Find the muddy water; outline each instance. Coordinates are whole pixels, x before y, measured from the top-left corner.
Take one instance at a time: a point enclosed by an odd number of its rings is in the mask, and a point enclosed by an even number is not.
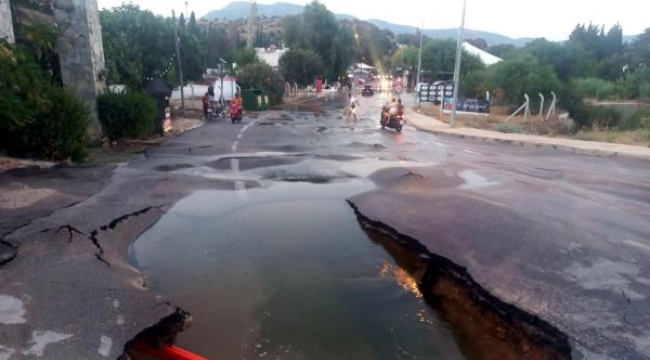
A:
[[[238,192],[198,191],[180,202],[134,244],[134,257],[147,277],[150,290],[168,296],[172,302],[191,312],[195,318],[193,326],[179,337],[179,345],[212,359],[463,359],[451,330],[432,308],[425,303],[409,272],[402,270],[391,255],[364,232],[344,198],[372,188],[366,181],[350,180],[319,185],[303,183],[276,183],[266,188]]]

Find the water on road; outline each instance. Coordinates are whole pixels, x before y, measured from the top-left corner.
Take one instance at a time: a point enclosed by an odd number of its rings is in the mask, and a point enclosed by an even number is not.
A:
[[[179,345],[211,359],[452,359],[463,358],[450,329],[432,308],[425,303],[414,281],[379,244],[372,241],[364,231],[344,198],[373,188],[366,180],[346,180],[323,184],[278,182],[264,188],[244,191],[199,191],[181,201],[134,244],[134,258],[147,277],[150,290],[168,296],[172,302],[194,314],[194,325],[179,336]]]

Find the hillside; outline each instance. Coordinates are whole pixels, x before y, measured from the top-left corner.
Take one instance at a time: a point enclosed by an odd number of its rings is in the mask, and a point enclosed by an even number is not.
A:
[[[250,2],[244,1],[234,1],[219,10],[214,10],[203,16],[202,19],[209,20],[236,20],[248,17]],[[490,46],[504,44],[511,44],[518,47],[524,46],[534,38],[518,38],[514,39],[500,34],[485,31],[466,29],[465,34],[465,38],[483,38]],[[300,14],[303,10],[303,6],[289,3],[280,2],[272,4],[258,4],[258,17],[281,17]],[[383,20],[375,19],[371,19],[366,21],[371,23],[382,29],[387,29],[391,31],[395,34],[399,34],[403,33],[412,34],[416,32],[416,28],[413,26],[394,24]],[[425,29],[424,33],[431,38],[442,39],[457,38],[457,29],[452,28],[450,29]],[[354,16],[345,14],[335,14],[338,19],[354,19]],[[635,38],[635,36],[625,36],[623,41],[628,42]]]

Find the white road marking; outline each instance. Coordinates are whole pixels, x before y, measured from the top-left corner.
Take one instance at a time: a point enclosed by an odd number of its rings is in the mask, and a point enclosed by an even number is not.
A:
[[[117,309],[118,308],[120,307],[120,303],[119,300],[115,299],[113,301],[113,307]]]
[[[233,158],[230,160],[231,164],[231,170],[236,173],[238,173],[240,170],[239,163],[239,159],[237,158]]]
[[[477,152],[465,149],[464,148],[463,152],[476,155],[484,155],[481,153]]]
[[[125,319],[123,315],[118,315],[116,323],[118,325],[123,325],[125,323]]]
[[[72,337],[74,335],[68,334],[57,333],[52,331],[42,331],[38,330],[32,332],[32,338],[29,343],[31,346],[30,348],[22,351],[22,354],[26,356],[32,355],[38,357],[42,357],[44,353],[46,346],[60,342],[64,341]]]
[[[100,345],[98,351],[99,354],[105,357],[109,357],[113,345],[112,340],[112,339],[104,335],[102,335],[100,339]]]
[[[243,137],[244,133],[252,126],[261,120],[262,119],[261,117],[256,120],[248,124],[240,130],[239,134],[237,136],[237,141],[234,142],[231,148],[233,153],[237,151],[237,148],[239,144],[239,142]]]
[[[26,312],[24,308],[23,302],[19,299],[9,296],[4,295],[0,295],[0,324],[7,325],[21,324],[26,322],[24,317]]]
[[[231,147],[232,153],[236,153],[239,143],[243,137],[245,132],[252,126],[264,118],[262,116],[256,120],[248,124],[242,128],[237,136],[237,140],[233,143]],[[247,197],[245,182],[241,180],[235,180],[235,189],[241,199],[244,201],[248,198]],[[231,161],[231,170],[236,174],[240,173],[239,159],[234,157]]]

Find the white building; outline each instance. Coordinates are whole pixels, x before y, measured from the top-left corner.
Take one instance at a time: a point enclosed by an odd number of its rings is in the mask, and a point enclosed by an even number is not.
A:
[[[267,48],[255,48],[256,51],[259,58],[266,63],[271,66],[274,70],[278,68],[279,64],[279,58],[289,49],[278,49],[274,46]]]
[[[489,53],[474,46],[467,42],[463,42],[463,49],[469,53],[473,55],[478,56],[482,61],[488,67],[497,63],[503,61],[502,59]]]

